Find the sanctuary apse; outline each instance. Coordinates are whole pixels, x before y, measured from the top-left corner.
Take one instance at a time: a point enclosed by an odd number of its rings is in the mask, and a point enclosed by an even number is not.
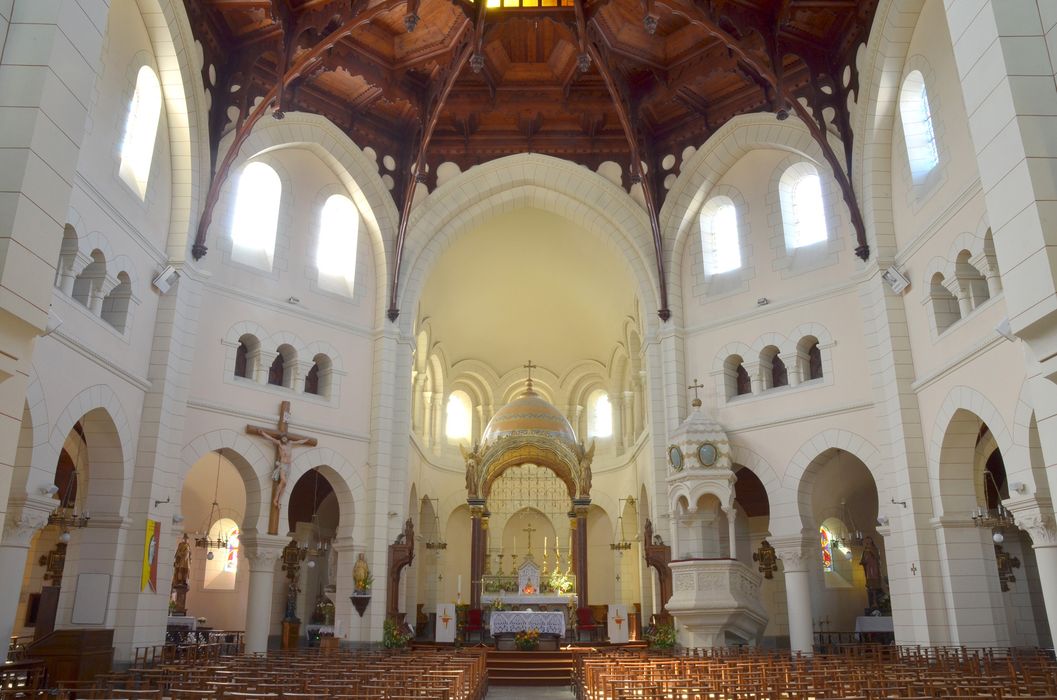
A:
[[[875,633],[907,645],[1052,646],[1057,617],[1056,432],[1057,278],[1047,252],[1055,69],[1048,58],[1057,20],[1045,5],[1003,3],[618,0],[556,2],[113,0],[107,3],[0,2],[0,120],[7,134],[0,232],[0,567],[22,581],[0,588],[0,629],[11,633],[13,655],[52,629],[111,630],[119,663],[183,629],[236,635],[251,653],[330,636],[349,648],[381,643],[385,620],[400,615],[419,639],[435,638],[437,609],[462,603],[482,615],[507,595],[551,596],[568,610],[569,637],[623,608],[645,625],[672,617],[681,644],[751,644],[805,652]]]

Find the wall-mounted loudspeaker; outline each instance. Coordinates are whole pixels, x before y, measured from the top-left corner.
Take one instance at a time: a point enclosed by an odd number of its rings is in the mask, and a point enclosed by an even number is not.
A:
[[[892,267],[885,270],[882,277],[890,286],[894,293],[901,294],[910,285],[910,281],[901,273],[896,268]]]
[[[152,285],[157,289],[160,294],[165,294],[175,282],[179,274],[175,267],[169,265],[152,280]]]

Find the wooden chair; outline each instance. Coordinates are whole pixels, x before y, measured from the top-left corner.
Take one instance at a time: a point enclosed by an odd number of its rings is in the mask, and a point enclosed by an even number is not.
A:
[[[599,639],[600,629],[599,625],[594,621],[593,611],[589,608],[581,608],[577,608],[577,633],[578,639],[583,632],[587,632],[590,639],[596,641]]]
[[[477,633],[478,641],[483,643],[484,632],[483,617],[483,613],[481,609],[477,608],[470,608],[467,613],[467,620],[464,630],[466,637],[466,641],[470,641],[470,635],[475,632]]]

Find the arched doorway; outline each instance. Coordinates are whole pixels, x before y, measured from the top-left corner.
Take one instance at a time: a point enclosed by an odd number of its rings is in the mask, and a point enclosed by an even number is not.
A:
[[[831,448],[819,454],[808,466],[802,478],[799,491],[804,527],[818,534],[817,547],[809,565],[815,644],[823,647],[854,639],[861,626],[858,619],[876,611],[879,616],[891,620],[883,538],[877,533],[878,493],[872,473],[859,457],[843,449]]]
[[[338,553],[333,544],[340,524],[340,510],[337,497],[331,483],[319,468],[312,468],[300,476],[291,491],[288,506],[289,533],[305,553],[296,581],[297,592],[292,614],[303,622],[301,631],[311,645],[316,645],[323,634],[340,636],[341,630],[336,618],[335,600],[338,581]]]
[[[181,495],[181,509],[183,520],[180,527],[174,528],[175,550],[185,537],[189,545],[189,562],[183,608],[179,602],[179,589],[171,592],[170,610],[179,617],[188,618],[182,625],[189,627],[192,619],[199,625],[227,631],[243,631],[246,623],[249,580],[249,572],[241,554],[241,538],[246,509],[246,489],[242,475],[234,461],[243,457],[228,450],[215,450],[205,454],[192,465],[185,477]],[[178,585],[180,577],[174,569],[174,580]]]

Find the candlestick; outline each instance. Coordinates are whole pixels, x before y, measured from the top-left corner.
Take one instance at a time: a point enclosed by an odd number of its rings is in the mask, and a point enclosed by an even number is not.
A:
[[[461,598],[462,579],[461,574],[459,574],[457,580],[457,593],[460,598]]]

